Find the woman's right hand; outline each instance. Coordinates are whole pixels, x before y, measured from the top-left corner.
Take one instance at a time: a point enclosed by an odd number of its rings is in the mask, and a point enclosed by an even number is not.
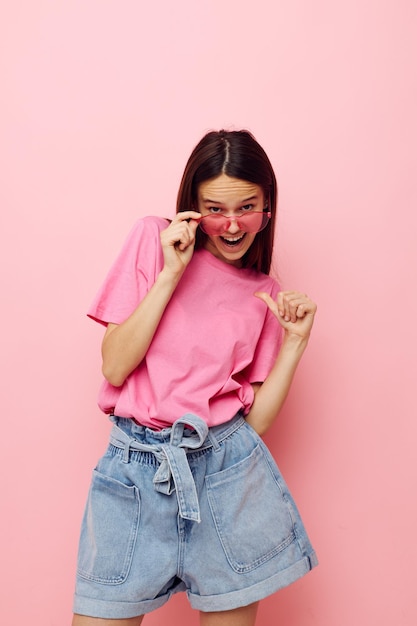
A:
[[[164,269],[168,270],[176,275],[182,274],[192,257],[194,251],[195,235],[198,224],[197,219],[202,215],[195,211],[185,211],[177,214],[168,227],[160,233],[161,243],[165,262]]]

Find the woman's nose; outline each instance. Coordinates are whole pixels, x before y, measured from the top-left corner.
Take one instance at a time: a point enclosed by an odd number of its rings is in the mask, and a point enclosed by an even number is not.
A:
[[[229,222],[229,224],[227,230],[230,234],[234,234],[240,231],[240,228],[237,222],[237,218],[232,216],[228,218]]]

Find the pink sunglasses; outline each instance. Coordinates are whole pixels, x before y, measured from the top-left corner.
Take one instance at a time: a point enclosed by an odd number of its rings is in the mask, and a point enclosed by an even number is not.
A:
[[[271,217],[271,213],[267,208],[263,211],[249,211],[240,215],[230,216],[226,216],[219,214],[210,214],[197,219],[202,230],[207,234],[213,236],[219,236],[225,233],[229,228],[232,221],[236,221],[239,228],[243,231],[249,233],[257,233],[264,229],[267,225]]]

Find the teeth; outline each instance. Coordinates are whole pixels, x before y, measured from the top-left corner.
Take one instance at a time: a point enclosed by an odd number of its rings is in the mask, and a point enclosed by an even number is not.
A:
[[[222,238],[226,240],[227,241],[234,242],[238,241],[243,238],[243,235],[240,236],[231,238],[228,238],[224,237]]]

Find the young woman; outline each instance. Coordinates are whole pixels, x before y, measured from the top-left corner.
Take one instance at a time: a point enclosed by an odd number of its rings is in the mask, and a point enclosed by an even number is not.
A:
[[[267,155],[248,131],[209,132],[194,149],[186,166],[178,194],[177,213],[172,221],[151,216],[137,221],[88,314],[106,327],[102,348],[104,381],[98,404],[113,422],[109,447],[94,472],[81,533],[73,626],[139,626],[147,613],[163,605],[174,592],[186,591],[192,606],[200,611],[201,626],[254,626],[258,601],[301,577],[316,565],[316,558],[291,495],[260,436],[271,426],[285,399],[308,340],[317,306],[302,292],[282,291],[270,275],[277,197],[276,179]]]

